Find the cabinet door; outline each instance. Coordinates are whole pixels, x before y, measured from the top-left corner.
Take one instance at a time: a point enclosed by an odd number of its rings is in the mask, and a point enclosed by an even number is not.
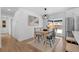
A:
[[[77,16],[76,19],[76,30],[79,31],[79,16]]]
[[[74,18],[72,17],[67,17],[66,21],[67,29],[67,36],[68,36],[72,37],[73,35],[72,36],[72,31],[74,31]]]
[[[0,29],[2,25],[1,19],[0,22]]]

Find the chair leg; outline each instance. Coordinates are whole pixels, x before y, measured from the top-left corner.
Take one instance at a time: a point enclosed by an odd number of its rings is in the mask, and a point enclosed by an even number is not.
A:
[[[49,43],[50,47],[52,47],[52,43],[51,39],[49,39]]]
[[[45,44],[45,40],[44,43],[42,44]]]
[[[43,37],[39,35],[38,38],[38,42],[41,42],[42,38]]]
[[[40,42],[40,37],[38,35],[38,42]]]
[[[52,47],[52,41],[50,41],[50,47]]]

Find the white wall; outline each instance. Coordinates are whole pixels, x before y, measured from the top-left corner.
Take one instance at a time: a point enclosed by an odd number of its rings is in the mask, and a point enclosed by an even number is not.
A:
[[[1,7],[0,9],[0,49],[1,47]]]
[[[7,33],[11,34],[11,25],[10,27],[11,23],[11,19],[12,17],[5,15],[1,15],[1,21],[4,20],[6,21],[6,27],[5,28],[1,28],[1,33]]]
[[[40,16],[32,12],[27,10],[28,9],[22,8],[20,9],[16,12],[14,17],[12,21],[12,33],[13,37],[20,41],[28,39],[33,37],[34,31],[34,27],[32,26],[28,26],[28,17],[29,15],[38,17],[39,18],[39,22],[40,24],[39,25],[41,28],[42,24],[42,20]]]

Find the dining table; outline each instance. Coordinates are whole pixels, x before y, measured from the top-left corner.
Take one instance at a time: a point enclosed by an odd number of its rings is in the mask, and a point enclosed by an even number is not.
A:
[[[36,35],[41,35],[43,41],[44,40],[45,40],[48,35],[49,32],[47,31],[40,31],[36,32]]]

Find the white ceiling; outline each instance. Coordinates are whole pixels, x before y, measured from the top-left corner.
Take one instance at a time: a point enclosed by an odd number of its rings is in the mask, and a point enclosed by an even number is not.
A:
[[[47,10],[46,13],[49,14],[57,13],[58,12],[64,11],[70,8],[66,7],[47,7],[46,6]],[[29,7],[27,9],[32,11],[40,15],[43,15],[45,12],[44,8],[46,7]]]
[[[14,16],[15,12],[21,7],[2,7],[1,10],[2,15],[5,15]],[[59,12],[64,11],[70,8],[66,7],[47,7],[46,6],[47,10],[46,13],[49,14],[51,14]],[[46,7],[23,7],[23,8],[27,8],[26,9],[31,11],[39,15],[43,15],[45,12],[44,8]]]
[[[16,7],[2,7],[1,10],[1,15],[7,16],[5,15],[14,16],[15,12],[19,9]]]

